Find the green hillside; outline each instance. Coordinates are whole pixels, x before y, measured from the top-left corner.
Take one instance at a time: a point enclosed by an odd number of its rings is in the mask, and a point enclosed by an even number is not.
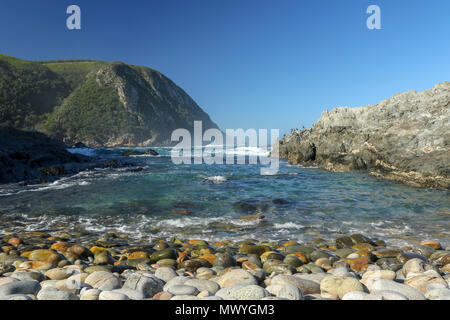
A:
[[[92,146],[118,146],[127,145],[170,144],[170,133],[179,127],[191,130],[195,120],[202,120],[205,129],[217,127],[203,110],[180,88],[169,79],[157,71],[146,67],[128,65],[120,62],[111,63],[102,61],[84,60],[27,61],[0,54],[0,124],[8,124],[20,129],[36,129],[68,143],[83,142]]]

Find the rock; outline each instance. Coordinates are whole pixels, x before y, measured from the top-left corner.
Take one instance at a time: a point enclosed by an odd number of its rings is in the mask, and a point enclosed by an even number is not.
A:
[[[428,246],[424,246],[420,245],[415,248],[415,252],[426,257],[426,258],[430,258],[431,256],[435,251],[436,250]]]
[[[103,271],[98,271],[89,275],[86,279],[86,283],[97,289],[109,291],[120,288],[121,284],[121,282],[119,278],[118,278],[113,274],[109,272]]]
[[[442,297],[450,297],[450,289],[446,288],[437,288],[439,289],[434,289],[430,290],[425,293],[425,297],[430,300],[436,300]]]
[[[166,283],[163,288],[164,291],[168,291],[169,287],[173,285],[181,285],[185,283],[186,282],[191,279],[191,277],[183,276],[180,276],[173,278]]]
[[[124,284],[122,289],[130,289],[135,290],[143,294],[146,298],[153,297],[157,293],[163,291],[163,282],[159,279],[155,277],[148,274],[144,275],[142,274],[132,273],[127,279]],[[174,277],[171,281],[175,279]]]
[[[291,284],[297,286],[301,291],[304,295],[307,294],[311,294],[320,293],[320,285],[316,282],[309,280],[303,279],[299,277],[288,275],[276,275],[271,281],[271,285],[282,284],[282,285],[287,284]]]
[[[414,258],[407,261],[406,262],[403,266],[402,271],[404,276],[408,278],[408,274],[413,273],[420,273],[424,272],[425,263],[422,259]]]
[[[54,268],[56,269],[51,269],[46,272],[45,275],[47,277],[52,280],[63,280],[69,278],[72,274],[73,276],[74,271],[70,269],[58,268]]]
[[[320,288],[322,297],[324,293],[328,294],[337,295],[341,300],[345,293],[358,291],[359,292],[364,292],[364,289],[361,283],[356,279],[352,277],[346,277],[328,276],[321,281]]]
[[[432,275],[424,274],[422,275],[409,278],[404,282],[404,284],[409,286],[415,288],[424,294],[427,292],[427,288],[429,284],[436,283],[444,285],[447,285],[447,282],[438,275]]]
[[[232,267],[236,265],[236,261],[235,260],[230,254],[226,253],[218,253],[217,255],[216,253],[216,258],[214,261],[213,266],[217,267],[221,267],[225,268]]]
[[[382,297],[382,300],[408,300],[408,298],[404,295],[400,293],[395,291],[386,290],[383,290],[379,291],[375,291],[371,294],[375,294]]]
[[[420,243],[420,245],[427,246],[428,246],[436,250],[441,250],[442,248],[440,243],[438,242],[440,241],[429,240],[428,241],[424,241]]]
[[[277,295],[275,295],[279,298],[284,298],[290,300],[303,300],[303,295],[300,289],[296,286],[292,284],[284,284],[280,289]]]
[[[72,293],[67,292],[59,291],[55,288],[48,287],[50,288],[42,289],[37,295],[37,299],[40,300],[59,300],[57,301],[66,300],[79,300],[78,296]]]
[[[408,261],[412,259],[418,259],[428,262],[428,259],[425,257],[419,254],[411,252],[401,252],[401,253],[397,255],[396,260],[397,258],[398,263],[404,264]]]
[[[269,284],[265,289],[271,294],[275,296],[278,296],[280,291],[286,284],[274,284],[276,285]],[[296,288],[298,289],[297,286]]]
[[[199,268],[198,270],[197,268],[196,278],[201,279],[207,280],[210,279],[216,275],[215,271],[209,268]]]
[[[17,279],[21,281],[26,280],[35,280],[40,282],[41,281],[44,279],[44,275],[40,272],[28,270],[25,270],[21,271],[17,270],[11,274],[11,277]]]
[[[153,296],[154,299],[156,300],[160,300],[165,301],[170,300],[173,296],[173,295],[167,292],[161,291],[163,292],[160,292]]]
[[[103,250],[102,251],[98,251],[95,253],[94,262],[95,264],[100,265],[110,265],[114,263],[115,261],[112,257],[109,251]]]
[[[363,285],[356,279],[352,277],[346,277],[348,278],[344,278],[339,288],[337,293],[338,293],[339,298],[343,299],[342,298],[345,294],[349,292],[353,292],[357,291],[362,292],[364,291]]]
[[[40,250],[36,250],[32,251],[29,257],[30,260],[35,261],[48,262],[54,264],[52,265],[57,265],[60,260],[62,260],[62,257],[54,251],[45,249],[38,249]]]
[[[222,288],[233,286],[238,284],[247,285],[256,285],[257,281],[253,275],[247,271],[240,269],[235,269],[226,273],[217,280],[217,282],[220,286]]]
[[[247,285],[243,285],[239,284],[237,285],[231,286],[224,288],[221,289],[216,292],[216,296],[220,297],[224,300],[234,300],[236,299],[234,295],[236,291],[240,289],[245,287]]]
[[[366,297],[370,295],[369,294],[365,292],[359,291],[351,291],[353,292],[349,292],[344,295],[341,300],[366,300]]]
[[[349,248],[342,248],[337,250],[333,253],[337,256],[342,258],[346,258],[349,255],[353,253],[353,250]]]
[[[5,296],[17,294],[26,294],[24,295],[30,294],[35,295],[41,290],[41,286],[38,281],[32,280],[26,280],[24,281],[16,281],[7,283],[0,286],[0,297]]]
[[[177,257],[177,253],[175,249],[169,248],[168,248],[154,252],[151,256],[151,259],[155,261],[158,261],[164,259],[176,259]]]
[[[354,244],[353,240],[349,237],[347,236],[336,239],[335,241],[338,246],[342,248],[351,248]]]
[[[8,277],[0,277],[0,287],[5,284],[14,282],[18,282],[19,280],[14,278]]]
[[[401,250],[397,249],[391,249],[385,248],[387,249],[382,249],[371,252],[379,259],[386,258],[396,258],[401,252]]]
[[[375,270],[373,271],[366,271],[363,275],[361,281],[369,290],[370,292],[374,282],[381,279],[388,280],[394,280],[396,276],[396,273],[390,270]]]
[[[99,300],[99,296],[101,292],[100,290],[96,289],[88,289],[83,291],[82,291],[81,295],[80,300]]]
[[[263,288],[257,285],[250,285],[240,288],[233,292],[233,296],[238,300],[259,300],[267,296],[269,296],[269,293]]]
[[[200,298],[195,296],[189,295],[181,295],[177,296],[173,296],[170,300],[179,300],[183,301],[192,300],[200,300]]]
[[[8,300],[14,300],[29,301],[34,300],[33,298],[28,295],[23,295],[17,294],[19,295],[14,295],[8,296],[3,299]],[[1,296],[0,299],[1,300],[2,300]]]
[[[173,269],[166,267],[161,267],[156,270],[155,275],[158,278],[164,281],[165,282],[167,282],[173,278],[177,277],[178,275]]]
[[[200,279],[190,279],[184,283],[185,285],[192,286],[198,289],[199,292],[207,291],[214,295],[220,288],[220,287],[216,282],[208,280]]]
[[[197,295],[200,291],[195,287],[183,284],[184,285],[173,285],[169,287],[168,292],[176,296],[184,296],[193,295],[191,296]]]
[[[89,266],[84,269],[84,273],[85,272],[89,274],[93,274],[92,273],[100,271],[109,272],[112,270],[112,266]]]
[[[283,262],[289,266],[295,268],[299,267],[303,265],[303,261],[299,258],[295,256],[291,255],[287,255],[283,261]]]
[[[379,291],[386,291],[384,290],[397,292],[405,296],[410,300],[425,300],[425,296],[418,290],[409,286],[402,284],[389,280],[383,280],[383,279],[375,282],[372,286],[372,291],[376,292]]]
[[[145,298],[144,294],[143,293],[136,290],[126,289],[116,289],[111,292],[118,293],[125,295],[131,300],[144,300]]]
[[[329,274],[322,273],[312,274],[302,274],[296,273],[298,274],[294,274],[294,276],[302,279],[309,280],[315,282],[320,285],[321,280],[324,278]]]

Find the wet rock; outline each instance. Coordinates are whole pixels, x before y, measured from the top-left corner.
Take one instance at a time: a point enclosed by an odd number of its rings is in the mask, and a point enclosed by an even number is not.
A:
[[[429,241],[424,241],[419,244],[423,246],[428,246],[436,250],[441,250],[442,248],[441,243],[440,245],[439,241],[431,240],[427,240]]]

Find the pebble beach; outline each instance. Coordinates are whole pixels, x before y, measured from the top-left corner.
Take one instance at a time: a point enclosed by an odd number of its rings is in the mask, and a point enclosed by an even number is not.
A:
[[[166,239],[155,239],[146,243],[132,243],[126,234],[115,232],[105,234],[95,239],[77,241],[82,235],[59,232],[27,232],[0,235],[0,300],[7,300],[450,300],[450,247],[433,240],[426,240],[418,244],[400,247],[393,246],[381,239],[372,239],[360,234],[344,236],[331,241],[316,239],[306,243],[288,242],[264,242],[252,240],[234,242],[230,241],[207,242],[202,240]]]

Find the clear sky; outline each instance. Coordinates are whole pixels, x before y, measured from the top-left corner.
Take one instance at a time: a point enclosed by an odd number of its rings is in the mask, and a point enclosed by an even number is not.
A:
[[[340,0],[129,0],[125,1],[101,0],[64,0],[14,1],[0,0],[0,53],[32,60],[84,58],[123,62],[155,68],[169,77],[185,90],[222,128],[280,128],[283,134],[295,127],[310,126],[319,118],[322,111],[339,106],[356,106],[374,104],[398,92],[431,88],[434,84],[450,80],[450,0]],[[72,4],[80,5],[82,12],[82,31],[69,31],[66,27],[66,8]],[[380,6],[382,30],[368,30],[366,8],[372,4]]]

